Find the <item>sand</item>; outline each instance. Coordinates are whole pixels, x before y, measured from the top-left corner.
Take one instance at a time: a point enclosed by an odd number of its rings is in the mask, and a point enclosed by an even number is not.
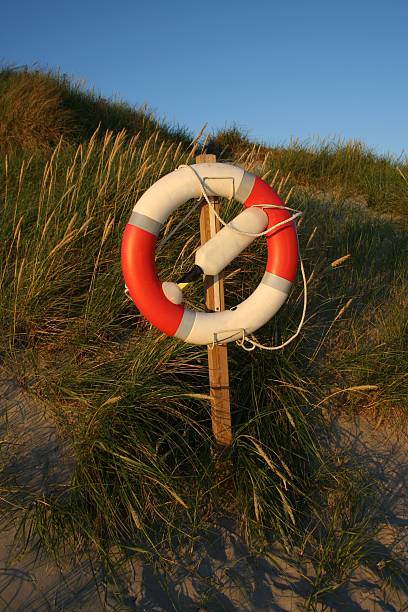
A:
[[[311,567],[304,567],[306,575],[302,575],[280,547],[272,547],[267,558],[252,556],[242,540],[227,521],[221,521],[196,538],[194,544],[172,556],[164,571],[159,567],[154,568],[135,555],[124,567],[119,585],[111,585],[97,564],[88,559],[60,566],[37,550],[22,551],[17,539],[12,507],[7,513],[10,525],[3,528],[0,538],[0,610],[60,611],[93,610],[144,610],[148,611],[179,610],[283,611],[304,609]],[[339,417],[332,419],[338,452],[349,461],[363,462],[384,492],[381,499],[381,532],[373,547],[374,553],[368,566],[359,567],[349,582],[327,599],[328,610],[356,610],[397,611],[408,610],[408,572],[394,578],[394,588],[386,587],[387,568],[383,560],[396,555],[408,568],[408,437],[403,432],[399,435],[375,426],[366,418],[350,419]],[[0,369],[0,390],[2,486],[17,486],[22,503],[67,487],[74,467],[71,450],[59,436],[56,426],[42,404],[20,388],[11,375]]]

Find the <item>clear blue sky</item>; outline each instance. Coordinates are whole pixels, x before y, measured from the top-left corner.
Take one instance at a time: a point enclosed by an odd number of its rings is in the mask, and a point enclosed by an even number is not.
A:
[[[115,95],[136,106],[146,103],[160,116],[196,132],[207,121],[211,129],[223,128],[234,122],[252,137],[271,144],[283,144],[293,137],[301,139],[338,136],[348,139],[360,139],[379,153],[408,154],[408,0],[279,0],[228,1],[134,0],[14,0],[3,3],[0,27],[0,61],[4,64],[37,64],[41,67],[56,69],[82,80],[106,97]]]

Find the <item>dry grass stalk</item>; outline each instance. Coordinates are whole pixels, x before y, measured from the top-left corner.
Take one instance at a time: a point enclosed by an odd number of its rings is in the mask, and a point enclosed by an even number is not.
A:
[[[408,180],[402,171],[398,166],[397,169],[398,172],[406,183],[408,184]]]
[[[266,180],[270,175],[272,173],[272,169],[267,170],[265,173],[264,172],[261,176],[261,179],[265,181],[266,181]]]
[[[291,507],[290,506],[286,497],[279,487],[276,487],[277,490],[282,500],[283,505],[286,512],[290,518],[291,522],[295,525],[296,523],[294,515]]]
[[[271,182],[270,181],[270,186],[273,188],[278,178],[280,171],[281,170],[277,169],[273,178]]]
[[[289,191],[287,195],[284,200],[284,203],[287,205],[289,202],[295,188],[295,186],[292,186]]]
[[[296,430],[296,425],[294,420],[292,416],[285,406],[284,405],[284,410],[287,417],[292,427]]]
[[[207,133],[204,140],[202,145],[201,148],[200,152],[202,155],[205,151],[209,140],[210,135],[211,134]]]
[[[271,470],[281,479],[284,484],[285,488],[287,487],[287,480],[283,474],[279,471],[260,445],[254,438],[248,436],[258,453],[262,458]]]
[[[310,283],[313,279],[315,275],[315,270],[313,270],[308,278],[306,282],[308,286]]]
[[[305,248],[307,248],[314,238],[317,232],[318,228],[319,227],[315,226],[309,237]]]
[[[258,502],[258,497],[257,497],[254,485],[253,486],[253,499],[255,516],[257,521],[260,522],[261,518],[261,509]]]
[[[332,268],[335,268],[339,266],[346,261],[351,258],[351,254],[347,254],[335,260],[330,264]]]
[[[182,149],[182,143],[180,142],[176,148],[173,157],[173,161],[175,162],[178,158]]]
[[[115,403],[119,402],[122,398],[122,396],[114,396],[116,397],[112,397],[105,401],[101,406],[102,407],[115,404]]]
[[[114,220],[113,216],[111,219],[111,214],[109,214],[107,219],[106,219],[102,235],[101,244],[101,248],[106,241],[111,231],[114,224]]]
[[[335,396],[342,393],[351,392],[365,392],[374,391],[379,389],[379,385],[356,385],[358,386],[353,386],[338,390],[327,396],[316,405],[316,408],[322,404]]]
[[[133,507],[129,504],[128,505],[128,509],[131,517],[134,524],[137,529],[141,529],[142,525],[140,519],[138,515],[135,511]]]
[[[348,308],[349,308],[353,301],[353,298],[350,298],[346,303],[340,310],[333,320],[332,324],[333,323],[334,323],[340,318],[341,318]]]

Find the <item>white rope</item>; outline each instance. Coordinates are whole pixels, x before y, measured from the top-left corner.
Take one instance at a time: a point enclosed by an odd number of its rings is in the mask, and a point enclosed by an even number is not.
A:
[[[242,329],[242,337],[240,340],[236,340],[236,344],[248,352],[250,352],[254,350],[256,348],[253,342],[252,341],[252,346],[248,347],[245,347],[245,342],[246,340],[250,340],[245,334],[245,329]]]
[[[296,331],[291,337],[281,344],[276,346],[268,346],[260,344],[252,334],[252,339],[244,335],[242,339],[235,342],[242,348],[247,351],[253,351],[256,347],[265,350],[279,350],[283,348],[292,342],[300,333],[304,323],[306,315],[307,305],[307,281],[304,268],[303,262],[300,256],[300,264],[303,281],[303,287],[304,295],[302,315],[298,327]],[[251,343],[251,347],[249,348],[244,345],[245,340],[250,343]]]
[[[303,282],[303,295],[304,293],[302,316],[296,331],[289,339],[277,346],[268,346],[260,344],[252,334],[252,338],[247,337],[244,329],[240,340],[236,340],[236,344],[247,351],[252,351],[256,348],[272,351],[282,349],[293,341],[300,333],[305,320],[307,307],[307,280],[302,259],[299,253],[300,264]],[[291,217],[280,222],[260,233],[251,233],[239,230],[229,223],[229,227],[235,232],[253,237],[260,237],[272,232],[286,224],[291,222],[300,217],[304,213],[295,209],[285,206],[266,204],[257,204],[253,207],[268,208],[272,208],[285,210],[289,210],[295,213]],[[213,203],[209,198],[206,189],[205,183],[199,174],[192,166],[186,165],[182,165],[178,168],[188,168],[193,172],[200,184],[202,195],[210,207],[221,224],[224,226],[228,225],[218,214]],[[216,344],[215,335],[214,337],[212,347]],[[245,346],[245,341],[249,342],[251,346]]]
[[[189,168],[194,174],[198,180],[201,188],[202,195],[214,213],[216,217],[223,226],[227,226],[237,233],[253,237],[261,237],[266,235],[302,216],[303,212],[286,206],[267,204],[255,204],[253,207],[267,208],[272,209],[289,210],[295,213],[290,217],[259,233],[252,233],[243,231],[236,228],[231,224],[229,224],[222,219],[215,209],[214,203],[210,200],[206,191],[205,183],[195,169],[191,166],[182,164],[178,168]]]

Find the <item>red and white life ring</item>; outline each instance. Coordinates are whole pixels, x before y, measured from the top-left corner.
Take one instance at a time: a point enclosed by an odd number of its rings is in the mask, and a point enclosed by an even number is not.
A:
[[[194,344],[228,343],[255,331],[273,317],[286,300],[291,286],[295,278],[298,264],[298,246],[296,230],[293,221],[272,231],[266,237],[268,255],[265,273],[259,285],[249,297],[234,309],[217,312],[195,312],[171,301],[166,296],[155,268],[155,250],[158,234],[170,214],[187,201],[202,194],[201,180],[208,195],[236,199],[247,208],[274,205],[278,208],[263,208],[267,218],[267,229],[291,218],[283,203],[269,185],[260,178],[233,165],[221,163],[205,163],[180,168],[163,177],[149,188],[135,205],[123,235],[121,255],[123,276],[131,298],[143,316],[154,326],[166,334]]]

